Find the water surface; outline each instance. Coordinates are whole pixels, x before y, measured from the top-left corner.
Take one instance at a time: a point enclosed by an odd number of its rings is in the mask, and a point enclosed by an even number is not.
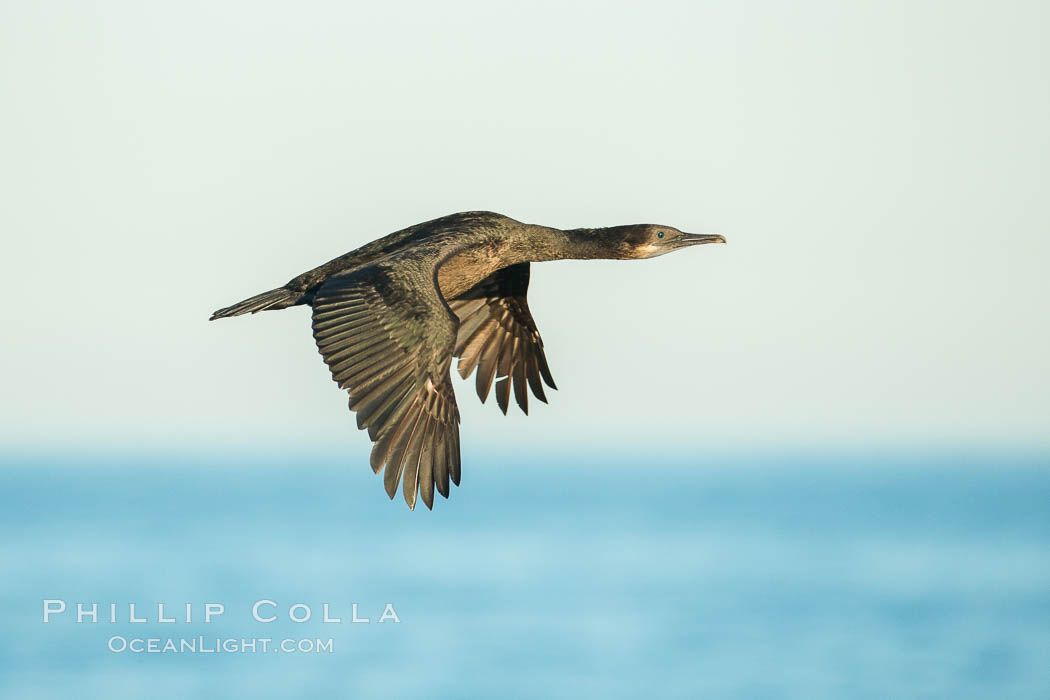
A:
[[[10,454],[0,495],[0,604],[7,633],[0,641],[0,696],[14,698],[357,697],[862,698],[1046,698],[1050,684],[1050,458],[984,455],[727,457],[717,459],[556,457],[508,463],[470,454],[464,484],[431,512],[413,512],[386,499],[379,479],[334,457],[248,456],[39,457]],[[111,637],[199,637],[333,639],[333,653],[113,653],[106,649]],[[103,603],[100,624],[74,624],[71,612],[42,624],[42,599]],[[172,609],[194,604],[194,623],[156,623],[158,601]],[[275,600],[281,621],[265,625],[251,620],[250,605],[260,599]],[[286,620],[292,603],[309,604],[314,618],[299,625]],[[199,620],[205,602],[221,602],[228,610],[207,626]],[[148,613],[149,623],[126,622],[129,601]],[[109,602],[120,603],[120,623],[106,623]],[[323,602],[343,623],[320,623]],[[387,602],[401,622],[377,622]],[[349,623],[352,602],[369,624]]]

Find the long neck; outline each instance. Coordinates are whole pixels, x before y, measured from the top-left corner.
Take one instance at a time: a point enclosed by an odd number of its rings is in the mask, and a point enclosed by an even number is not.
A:
[[[619,227],[594,229],[586,228],[563,230],[526,224],[523,245],[516,252],[522,256],[522,261],[531,261],[536,262],[569,259],[618,259],[622,257],[618,247],[611,244],[609,233]]]

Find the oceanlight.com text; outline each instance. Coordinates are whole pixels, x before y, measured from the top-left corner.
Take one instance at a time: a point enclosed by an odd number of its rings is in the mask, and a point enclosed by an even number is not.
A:
[[[109,651],[115,653],[150,654],[205,654],[216,653],[237,654],[260,653],[300,653],[304,654],[319,653],[334,653],[334,639],[287,638],[276,640],[272,638],[258,638],[178,637],[154,638],[125,637],[116,635],[109,638],[107,644]]]

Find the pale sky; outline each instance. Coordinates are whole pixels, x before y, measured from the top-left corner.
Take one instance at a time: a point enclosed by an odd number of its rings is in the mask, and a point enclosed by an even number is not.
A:
[[[307,308],[208,323],[210,311],[267,289],[389,231],[449,213],[478,208],[561,228],[653,222],[726,235],[729,242],[641,262],[563,262],[534,265],[530,301],[559,390],[527,418],[479,405],[471,383],[456,381],[465,444],[517,451],[535,443],[634,449],[661,443],[699,451],[709,445],[908,444],[918,443],[1047,445],[1050,432],[1050,127],[1050,13],[1043,2],[590,2],[146,3],[12,2],[0,4],[0,221],[4,294],[0,442],[19,445],[138,444],[319,444],[368,448],[311,341]]]

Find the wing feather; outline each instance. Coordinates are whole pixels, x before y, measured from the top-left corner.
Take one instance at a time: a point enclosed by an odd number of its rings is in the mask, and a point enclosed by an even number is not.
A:
[[[460,321],[454,354],[459,360],[457,370],[464,379],[476,371],[475,384],[479,399],[484,403],[494,386],[498,406],[506,414],[512,389],[517,405],[528,414],[528,389],[541,401],[548,402],[542,383],[556,389],[545,355],[542,341],[526,301],[529,278],[529,263],[520,263],[497,271],[463,294],[450,301],[449,305]]]
[[[434,275],[393,256],[327,280],[313,298],[313,327],[316,344],[335,381],[349,393],[349,408],[357,413],[358,428],[366,429],[374,444],[369,462],[376,473],[383,471],[384,488],[392,499],[400,486],[406,503],[413,509],[420,495],[427,508],[432,508],[435,487],[447,499],[449,476],[458,484],[460,469],[458,426],[459,413],[451,383],[450,367],[457,336],[458,318],[451,313],[435,284]]]

